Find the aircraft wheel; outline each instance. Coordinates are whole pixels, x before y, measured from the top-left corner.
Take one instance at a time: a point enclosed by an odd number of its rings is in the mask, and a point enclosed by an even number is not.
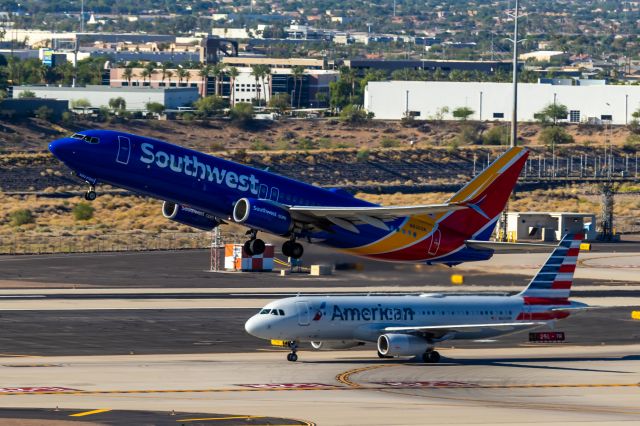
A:
[[[304,252],[304,248],[303,247],[300,243],[294,242],[292,246],[292,250],[290,256],[291,257],[295,259],[297,259],[301,258]]]
[[[88,190],[85,194],[84,196],[85,200],[92,201],[96,199],[97,197],[97,193],[93,190]]]
[[[252,255],[259,255],[264,253],[265,251],[265,246],[266,248],[264,241],[260,239],[249,240],[249,247],[251,251]]]
[[[298,359],[298,357],[296,353],[289,353],[287,356],[287,360],[291,362],[296,362]]]
[[[251,244],[252,240],[249,240],[245,242],[243,248],[246,254],[250,255],[248,256],[253,256],[254,253],[253,252],[251,249]]]
[[[436,351],[431,351],[424,354],[423,355],[423,359],[425,363],[434,363],[434,364],[439,362],[441,357],[439,353]]]
[[[293,246],[295,243],[292,241],[287,241],[283,243],[282,248],[282,254],[286,257],[290,257],[292,256]]]

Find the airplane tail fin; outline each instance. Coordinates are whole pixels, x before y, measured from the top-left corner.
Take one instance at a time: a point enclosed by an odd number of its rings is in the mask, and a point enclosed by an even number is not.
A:
[[[537,274],[530,282],[526,289],[518,295],[523,297],[526,305],[545,305],[568,304],[568,300],[578,257],[580,249],[580,245],[584,237],[584,234],[566,234]]]
[[[483,171],[449,199],[447,203],[456,203],[468,206],[470,208],[453,212],[440,223],[441,227],[448,228],[462,235],[465,239],[488,240],[502,211],[505,207],[511,193],[524,166],[529,153],[524,147],[513,147],[500,156]]]

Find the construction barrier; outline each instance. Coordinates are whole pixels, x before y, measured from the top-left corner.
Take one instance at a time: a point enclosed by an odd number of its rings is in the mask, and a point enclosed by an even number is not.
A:
[[[590,251],[591,249],[591,244],[589,243],[581,243],[579,248],[580,248],[581,251]]]
[[[256,271],[272,271],[274,267],[274,246],[270,244],[266,245],[264,254],[251,256],[244,251],[244,244],[225,244],[225,259],[224,266],[226,270],[233,271],[255,272]]]
[[[632,311],[631,316],[631,318],[636,320],[640,320],[640,311]]]

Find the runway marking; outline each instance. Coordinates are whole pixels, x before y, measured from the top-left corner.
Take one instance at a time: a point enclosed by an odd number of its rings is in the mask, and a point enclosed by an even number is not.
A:
[[[97,409],[95,410],[88,411],[72,414],[68,416],[72,417],[82,417],[107,412],[112,410],[110,409]]]
[[[362,372],[382,368],[393,367],[396,365],[382,364],[370,366],[346,371],[337,375],[336,378],[337,381],[346,385],[352,388],[359,388],[363,386],[350,380],[350,376]]]
[[[390,387],[399,388],[435,388],[433,387],[442,388],[476,388],[478,385],[471,383],[464,382],[446,381],[420,381],[418,382],[373,382],[373,383]]]
[[[156,393],[160,394],[175,393],[231,393],[254,392],[311,391],[326,391],[367,390],[412,389],[416,388],[412,383],[408,383],[404,386],[395,386],[374,384],[374,386],[358,384],[349,380],[348,375],[357,373],[355,371],[349,371],[346,379],[342,379],[348,387],[339,386],[315,387],[299,387],[295,388],[289,387],[261,388],[218,388],[204,389],[126,390],[98,390],[34,391],[29,388],[8,388],[4,391],[0,390],[0,396],[43,395],[97,395],[120,394],[151,394]],[[516,384],[494,385],[472,384],[455,385],[455,389],[518,389],[549,388],[604,388],[621,387],[640,388],[640,383],[627,383],[577,384]],[[445,388],[453,388],[448,384],[435,384],[429,387],[434,389]],[[368,370],[375,368],[371,366]]]
[[[198,418],[180,419],[175,422],[186,422],[207,421],[230,420],[241,419],[249,420],[250,419],[255,419],[264,418],[267,416],[252,416],[249,415],[245,416],[238,416],[216,417],[202,418]]]
[[[6,387],[4,388],[0,388],[0,394],[22,394],[39,393],[37,394],[52,392],[59,392],[63,393],[76,392],[81,390],[71,388],[61,387]]]
[[[257,389],[297,389],[320,388],[335,387],[335,385],[319,383],[272,383],[268,384],[239,384],[236,386],[240,386]]]

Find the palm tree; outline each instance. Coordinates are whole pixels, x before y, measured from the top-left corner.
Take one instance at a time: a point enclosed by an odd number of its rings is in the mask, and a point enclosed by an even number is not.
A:
[[[202,85],[203,89],[202,91],[203,97],[208,95],[207,94],[207,78],[211,75],[212,71],[212,65],[208,64],[201,67],[198,73],[198,76],[202,78]]]
[[[144,87],[145,83],[148,76],[150,81],[151,73],[147,68],[145,68],[141,71],[140,75],[143,79],[143,85]]]
[[[265,78],[268,82],[270,80],[271,72],[271,68],[267,65],[263,65],[263,69],[261,77],[262,83],[262,90],[264,97],[265,104],[266,106],[267,99],[266,95]],[[271,84],[269,84],[270,93],[269,94],[269,99],[271,96]]]
[[[128,84],[128,86],[131,86],[131,82],[133,75],[134,77],[133,71],[131,67],[127,66],[124,71],[123,73],[123,77],[127,80]]]
[[[174,75],[173,71],[169,70],[167,70],[163,73],[166,74],[166,77],[169,81],[169,86],[171,83],[171,79]]]
[[[298,99],[297,106],[298,110],[300,107],[300,103],[302,88],[302,77],[304,74],[304,67],[302,66],[297,65],[293,67],[292,68],[292,74],[294,81],[294,86],[293,91],[294,95],[298,95]],[[300,83],[300,90],[296,92],[297,83],[300,78],[301,85]],[[293,103],[293,98],[292,101]]]
[[[260,96],[259,85],[259,81],[262,76],[263,72],[263,66],[259,64],[257,65],[252,65],[252,69],[251,74],[254,77],[255,81],[255,85],[257,97],[258,105],[260,105]]]
[[[226,67],[226,63],[217,63],[213,70],[216,77],[216,88],[218,96],[222,96],[223,89],[222,91],[223,84]]]
[[[167,74],[169,67],[166,63],[163,63],[161,66],[161,78],[162,86],[164,86],[164,82],[167,76]]]
[[[176,70],[176,74],[178,78],[178,83],[179,87],[182,83],[182,81],[185,77],[187,80],[187,85],[190,75],[190,74],[188,71],[181,67],[180,67]]]
[[[228,72],[231,82],[230,80],[231,103],[232,106],[235,105],[235,79],[239,76],[239,72],[237,68],[233,66],[232,66],[228,68]]]
[[[146,72],[148,78],[149,76],[149,83],[151,83],[151,78],[156,71],[156,64],[153,62],[149,62],[145,65],[144,69]]]

